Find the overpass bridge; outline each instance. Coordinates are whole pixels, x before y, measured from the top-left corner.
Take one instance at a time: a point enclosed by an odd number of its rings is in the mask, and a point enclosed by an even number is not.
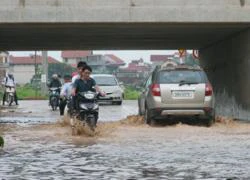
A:
[[[53,50],[76,49],[148,49],[176,49],[180,48],[193,49],[200,49],[201,65],[208,70],[208,76],[214,87],[217,99],[217,112],[222,115],[226,115],[237,118],[250,120],[250,73],[249,69],[250,65],[250,0],[143,0],[25,0],[1,0],[0,5],[0,50]]]

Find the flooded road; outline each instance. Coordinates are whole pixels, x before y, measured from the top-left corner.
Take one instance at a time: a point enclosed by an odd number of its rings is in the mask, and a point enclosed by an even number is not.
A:
[[[119,121],[108,122],[104,121],[99,122],[95,136],[91,137],[84,134],[80,136],[72,136],[70,126],[68,126],[67,121],[53,121],[57,123],[46,124],[42,123],[28,126],[21,126],[18,124],[2,124],[0,130],[4,135],[6,144],[4,149],[0,153],[0,179],[114,179],[250,179],[250,124],[223,119],[210,128],[180,124],[172,126],[152,127],[143,124],[143,118],[136,116],[131,116],[126,119]],[[114,109],[114,106],[105,106],[106,109]],[[49,110],[44,116],[50,118]]]
[[[2,111],[0,111],[0,123],[13,123],[26,124],[49,123],[53,123],[60,119],[59,112],[58,110],[54,112],[50,109],[52,108],[48,106],[48,101],[44,100],[40,100],[36,101],[20,101],[20,106],[16,107],[17,106],[13,106],[9,108],[8,106],[3,107]],[[138,110],[137,103],[137,101],[135,101],[125,100],[122,106],[104,104],[100,106],[99,114],[99,121],[117,121],[127,117],[128,115],[132,115],[137,114]]]

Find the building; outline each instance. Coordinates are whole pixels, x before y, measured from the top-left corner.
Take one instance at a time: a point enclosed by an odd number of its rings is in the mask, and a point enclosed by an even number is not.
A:
[[[35,74],[35,67],[37,67],[37,71],[40,71],[42,63],[42,56],[38,55],[37,55],[35,59],[35,56],[26,56],[20,57],[10,56],[9,66],[9,70],[14,76],[17,83],[22,85],[23,84],[30,83],[30,82],[32,78]],[[49,64],[53,64],[60,63],[59,61],[49,56],[48,57],[48,62]]]
[[[124,84],[136,86],[142,86],[145,80],[148,76],[152,69],[151,65],[147,63],[145,63],[143,59],[138,59],[140,60],[132,60],[128,65],[128,67],[124,68],[120,68],[116,75],[119,80],[120,81],[124,83]]]
[[[68,51],[63,51],[61,52],[61,56],[63,60],[63,62],[70,65],[74,67],[76,67],[78,62],[81,61],[86,60],[84,59],[88,56],[90,56],[94,53],[91,51],[75,51],[72,50]]]
[[[173,59],[175,55],[175,54],[171,55],[152,55],[150,56],[150,60],[153,66],[154,67],[158,65],[161,65],[168,60],[173,60]]]
[[[92,69],[94,74],[112,74],[116,72],[117,72],[118,68],[121,66],[125,65],[125,62],[123,60],[116,56],[111,54],[103,55],[94,55],[93,56],[92,51],[62,51],[62,55],[63,61],[64,62],[71,65],[71,66],[76,67],[78,62],[81,61],[83,61],[87,63]]]
[[[6,51],[1,51],[0,54],[0,80],[1,82],[4,78],[9,69],[9,53]]]

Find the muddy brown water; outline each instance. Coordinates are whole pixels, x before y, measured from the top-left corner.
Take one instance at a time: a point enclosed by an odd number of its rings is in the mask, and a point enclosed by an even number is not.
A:
[[[209,128],[183,124],[179,124],[168,126],[151,127],[144,124],[142,118],[137,116],[131,116],[126,119],[116,122],[100,122],[94,135],[82,132],[77,136],[72,136],[70,127],[67,120],[58,122],[53,124],[41,124],[24,127],[16,125],[2,125],[0,129],[4,136],[6,144],[3,150],[0,150],[0,179],[96,179],[208,179],[250,179],[250,124],[221,118],[215,125]]]

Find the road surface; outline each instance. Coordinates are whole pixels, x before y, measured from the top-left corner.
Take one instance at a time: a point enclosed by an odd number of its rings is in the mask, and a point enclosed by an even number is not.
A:
[[[21,106],[17,109],[6,109],[1,114],[1,121],[12,122],[0,124],[0,134],[2,134],[6,143],[4,149],[0,151],[0,179],[70,179],[150,179],[233,179],[250,179],[250,124],[242,122],[236,122],[229,119],[222,119],[210,128],[200,126],[180,124],[168,126],[151,127],[143,123],[143,118],[136,116],[130,116],[126,119],[123,118],[128,115],[136,114],[137,110],[136,101],[125,101],[122,106],[101,106],[100,113],[101,120],[98,124],[95,134],[90,134],[84,130],[80,131],[80,135],[76,136],[72,136],[70,127],[67,118],[58,122],[59,117],[58,112],[52,112],[47,106],[47,102],[43,101],[20,101]],[[121,121],[117,120],[125,119]]]

